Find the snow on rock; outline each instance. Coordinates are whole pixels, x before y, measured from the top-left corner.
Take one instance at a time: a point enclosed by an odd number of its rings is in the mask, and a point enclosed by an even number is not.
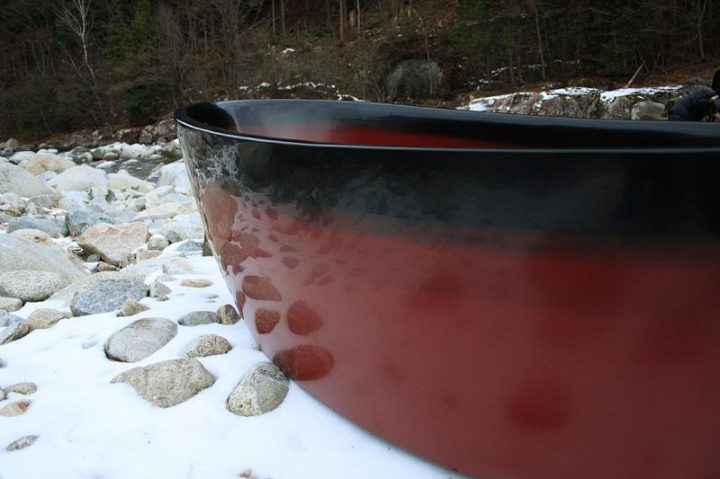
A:
[[[104,350],[107,357],[112,360],[124,362],[134,362],[139,361],[155,353],[176,336],[177,332],[177,325],[172,321],[162,318],[145,318],[140,319],[111,335],[104,344]]]
[[[0,274],[0,295],[17,298],[24,302],[36,302],[44,300],[67,285],[66,280],[59,273],[31,270],[17,270],[7,272]]]
[[[158,186],[173,186],[177,192],[186,193],[191,193],[190,181],[187,172],[185,162],[180,161],[163,166],[159,171],[159,175],[157,183]]]
[[[73,191],[90,191],[93,197],[102,197],[106,196],[110,188],[110,186],[106,172],[94,168],[87,165],[80,165],[69,169],[58,175],[50,179],[46,184],[60,192]]]
[[[37,176],[47,171],[51,171],[56,173],[60,173],[76,166],[76,164],[71,160],[61,156],[41,150],[31,157],[25,159],[20,162],[19,166],[23,168],[34,176]]]
[[[629,88],[607,91],[590,88],[573,87],[537,92],[520,92],[473,99],[463,109],[474,111],[525,114],[545,116],[555,116],[585,118],[630,119],[633,107],[637,102],[646,101],[660,102],[664,103],[679,95],[681,86],[668,86],[652,88]],[[642,119],[661,120],[664,110],[658,115],[656,111],[651,118],[646,116]]]
[[[144,193],[152,191],[154,187],[151,183],[134,177],[125,170],[121,170],[116,173],[112,173],[108,174],[110,188],[115,191],[133,190]]]
[[[185,358],[160,362],[143,367],[135,368],[120,374],[112,379],[112,383],[120,382],[130,384],[140,396],[158,406],[166,408],[179,404],[191,398],[201,391],[213,385],[216,379],[197,359],[190,359]]]
[[[289,389],[289,380],[275,365],[269,362],[263,362],[256,365],[245,374],[227,399],[226,406],[229,411],[240,416],[255,416],[267,413],[277,408],[284,401]]]
[[[22,321],[22,318],[16,315],[10,314],[4,311],[0,311],[0,327],[6,327]]]
[[[5,193],[15,193],[22,197],[32,197],[40,195],[49,195],[55,192],[24,169],[10,163],[1,162],[0,165],[0,194]]]

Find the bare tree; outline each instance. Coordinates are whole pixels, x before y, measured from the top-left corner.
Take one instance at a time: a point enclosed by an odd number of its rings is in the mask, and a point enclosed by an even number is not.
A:
[[[71,32],[82,50],[82,59],[80,64],[76,61],[70,53],[66,50],[68,59],[75,69],[81,80],[88,86],[95,101],[99,114],[106,127],[109,123],[102,104],[99,92],[97,76],[90,55],[90,35],[92,28],[92,23],[90,15],[91,0],[71,0],[69,4],[64,5],[57,14],[59,19]]]

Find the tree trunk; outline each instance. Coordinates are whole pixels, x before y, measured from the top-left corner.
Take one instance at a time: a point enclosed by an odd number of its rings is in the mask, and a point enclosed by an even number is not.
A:
[[[539,10],[535,1],[533,1],[532,4],[534,10],[538,48],[541,66],[541,77],[544,82],[546,79],[546,67],[544,57],[544,51],[541,31],[540,24],[540,19]]]
[[[286,31],[285,10],[285,0],[280,0],[280,10],[281,24],[282,38],[285,39],[286,35]]]
[[[339,41],[344,44],[345,38],[345,0],[339,0]]]

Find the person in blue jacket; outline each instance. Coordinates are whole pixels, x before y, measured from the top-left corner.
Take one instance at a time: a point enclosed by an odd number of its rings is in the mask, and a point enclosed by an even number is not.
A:
[[[668,120],[675,121],[720,121],[720,70],[717,70],[714,76],[712,84],[712,88],[702,87],[695,91],[677,100],[671,107],[668,112]]]

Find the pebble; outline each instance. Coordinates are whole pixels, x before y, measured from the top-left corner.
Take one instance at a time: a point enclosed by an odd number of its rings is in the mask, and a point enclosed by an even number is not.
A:
[[[171,289],[157,279],[150,285],[149,292],[150,296],[155,298],[160,301],[168,300],[168,295],[172,292]]]
[[[69,313],[52,309],[44,308],[33,311],[24,322],[29,326],[31,330],[42,329],[47,329],[53,326],[61,320],[70,317]]]
[[[18,310],[22,308],[22,301],[17,298],[4,297],[0,297],[0,310],[8,312],[13,312]]]
[[[289,389],[289,380],[275,365],[269,362],[263,362],[254,367],[244,375],[236,387],[226,400],[226,408],[232,413],[243,416],[255,416],[267,413],[277,408],[285,398]]]
[[[3,387],[2,390],[6,395],[10,393],[15,393],[25,395],[29,395],[34,394],[37,390],[37,384],[30,382],[22,382]]]
[[[6,448],[6,452],[11,452],[23,449],[29,447],[35,443],[39,436],[37,435],[28,435],[24,436],[8,445]]]
[[[123,304],[117,316],[120,317],[131,316],[148,310],[149,307],[140,303],[136,300],[132,298],[128,298]]]
[[[180,282],[181,287],[182,286],[196,288],[203,288],[211,286],[214,282],[204,279],[185,279]]]
[[[207,335],[201,335],[190,342],[183,350],[180,355],[187,358],[200,357],[205,357],[214,355],[225,354],[233,348],[228,341],[228,340],[221,336],[213,334],[209,334]]]
[[[29,407],[32,401],[27,400],[23,400],[10,403],[0,408],[0,416],[9,417],[14,417],[19,416],[25,413]]]
[[[9,343],[20,339],[30,333],[30,327],[23,321],[21,321],[16,323],[12,324],[4,329],[0,334],[0,345],[8,344]]]
[[[162,235],[158,234],[154,234],[148,239],[147,246],[148,250],[154,250],[161,251],[168,247],[170,243],[167,238]]]
[[[178,319],[178,324],[185,326],[194,326],[208,324],[218,323],[219,321],[218,315],[214,312],[210,311],[194,311],[186,314],[182,316]]]
[[[235,324],[243,318],[238,311],[234,306],[229,304],[225,304],[217,310],[217,315],[219,319],[218,323],[225,325],[230,325]]]

